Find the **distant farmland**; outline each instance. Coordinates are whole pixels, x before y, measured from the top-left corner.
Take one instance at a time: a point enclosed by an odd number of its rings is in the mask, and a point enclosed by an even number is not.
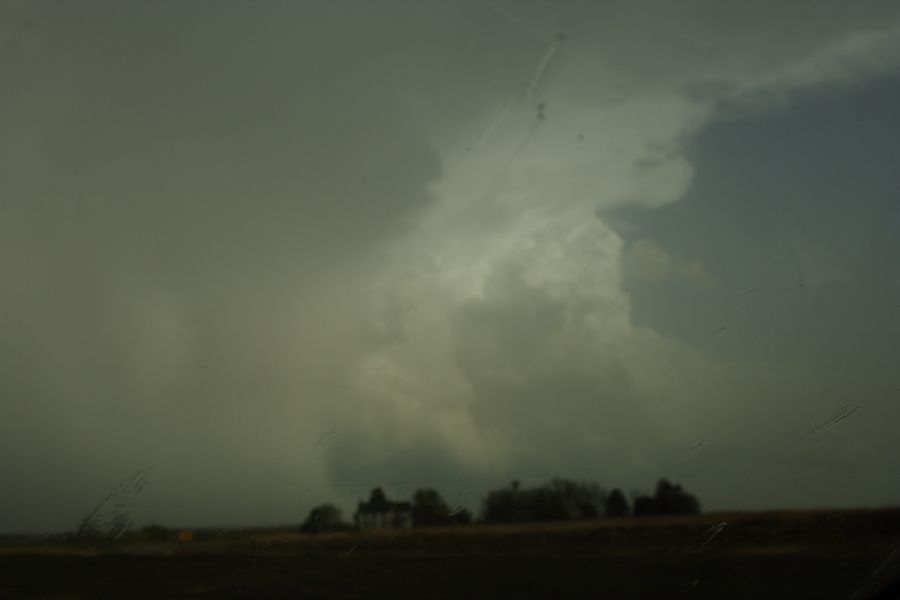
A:
[[[33,539],[8,540],[0,546],[0,597],[68,597],[122,596],[135,597],[291,597],[304,594],[322,597],[364,597],[372,594],[411,598],[498,597],[557,597],[562,595],[609,598],[681,597],[700,598],[831,598],[868,597],[900,572],[897,549],[900,538],[900,509],[876,510],[804,511],[711,514],[686,517],[644,517],[541,524],[481,525],[389,531],[304,534],[282,531],[235,532],[195,531],[192,541],[179,541],[174,535],[151,541],[136,535],[111,545],[68,545]]]

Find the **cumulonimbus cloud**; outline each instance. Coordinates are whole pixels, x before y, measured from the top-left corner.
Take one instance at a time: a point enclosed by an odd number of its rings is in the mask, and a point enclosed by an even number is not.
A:
[[[795,402],[814,379],[809,373],[720,364],[651,331],[632,325],[622,259],[632,278],[655,280],[678,277],[713,285],[700,264],[678,262],[646,240],[624,253],[623,241],[604,222],[601,209],[625,205],[653,208],[677,201],[690,184],[692,169],[684,153],[686,140],[727,101],[756,98],[762,93],[782,95],[804,86],[865,81],[872,71],[889,67],[882,49],[898,37],[891,31],[868,38],[834,36],[815,45],[770,56],[769,72],[739,56],[733,64],[720,55],[694,71],[675,66],[664,87],[635,85],[624,100],[610,103],[602,94],[592,98],[578,78],[587,74],[581,53],[567,65],[564,48],[549,66],[544,53],[536,58],[543,81],[540,107],[517,102],[512,92],[505,111],[485,126],[490,138],[472,128],[475,155],[445,155],[444,174],[434,189],[436,200],[409,235],[397,241],[374,298],[376,326],[384,340],[363,359],[356,370],[356,401],[365,417],[359,430],[359,452],[373,451],[372,464],[405,465],[404,453],[428,440],[474,474],[513,474],[551,468],[569,472],[651,477],[671,465],[667,456],[691,445],[691,436],[726,438],[736,457],[742,444],[755,444],[741,432],[741,422],[770,410],[775,402]],[[707,76],[728,82],[705,97],[690,96],[691,85]],[[784,421],[769,424],[768,434],[780,439],[786,430]],[[595,73],[603,86],[603,66]],[[708,489],[722,491],[707,480]]]
[[[0,21],[0,70],[11,91],[0,99],[5,128],[0,207],[4,399],[10,398],[0,429],[13,451],[0,468],[20,485],[0,500],[0,516],[31,527],[73,524],[116,480],[154,464],[144,518],[177,523],[287,521],[310,505],[344,493],[348,476],[368,485],[413,471],[433,480],[463,476],[588,475],[624,486],[658,476],[673,448],[730,439],[732,456],[750,456],[746,423],[776,433],[788,428],[762,418],[808,375],[713,363],[693,349],[633,324],[622,274],[623,241],[607,223],[604,210],[625,206],[651,210],[677,201],[690,186],[693,168],[683,151],[689,137],[723,106],[814,84],[861,81],[889,65],[894,11],[822,10],[820,27],[810,28],[803,8],[768,5],[725,15],[719,2],[583,5],[576,9],[554,3],[471,4],[437,1],[409,3],[320,2],[291,8],[92,6],[90,11],[48,4],[22,5]],[[314,443],[330,430],[334,441],[323,449]],[[708,478],[703,489],[729,495]],[[73,498],[63,509],[52,499]]]

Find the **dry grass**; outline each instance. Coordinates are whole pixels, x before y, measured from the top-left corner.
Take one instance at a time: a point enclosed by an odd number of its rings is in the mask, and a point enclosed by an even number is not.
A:
[[[685,517],[650,517],[535,524],[483,525],[408,530],[304,534],[291,532],[247,533],[197,531],[192,541],[131,539],[100,547],[6,541],[0,541],[0,597],[121,597],[233,597],[238,589],[243,597],[420,597],[424,598],[495,597],[592,597],[621,598],[678,597],[687,593],[699,598],[846,598],[856,591],[881,586],[885,575],[877,570],[900,535],[900,509],[833,511],[774,511],[758,513],[724,513]]]
[[[712,552],[761,555],[811,553],[817,548],[839,544],[848,548],[900,538],[900,509],[856,509],[852,510],[827,510],[712,513],[692,516],[633,517],[579,521],[517,524],[479,524],[450,527],[338,532],[307,534],[289,531],[245,534],[218,535],[213,532],[197,532],[192,541],[150,541],[139,537],[103,547],[32,543],[0,544],[0,555],[26,554],[91,556],[110,553],[152,555],[202,555],[243,554],[341,556],[357,555],[420,556],[449,555],[545,555],[549,554],[621,556],[659,552],[679,553]]]

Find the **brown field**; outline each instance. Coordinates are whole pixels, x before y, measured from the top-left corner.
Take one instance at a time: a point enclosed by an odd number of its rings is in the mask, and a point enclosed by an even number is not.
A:
[[[398,531],[352,532],[311,535],[280,531],[235,532],[195,531],[191,541],[144,539],[136,535],[111,545],[79,545],[25,538],[0,540],[0,598],[71,598],[120,597],[142,598],[297,597],[359,598],[364,597],[443,598],[471,597],[714,598],[868,598],[900,574],[897,546],[900,537],[900,509],[805,511],[712,514],[690,517],[650,517],[519,525],[482,525]]]

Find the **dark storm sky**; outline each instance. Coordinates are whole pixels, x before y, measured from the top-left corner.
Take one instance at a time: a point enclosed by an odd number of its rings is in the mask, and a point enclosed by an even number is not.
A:
[[[648,489],[662,475],[684,482],[710,509],[883,504],[900,502],[897,376],[890,357],[900,355],[900,178],[898,171],[900,8],[890,2],[620,2],[341,0],[325,2],[5,2],[0,9],[0,327],[0,531],[69,530],[121,480],[148,467],[146,488],[133,500],[135,521],[193,525],[291,523],[320,501],[350,505],[376,484],[401,497],[426,484],[474,510],[483,491],[517,478],[530,484],[559,474],[629,489]],[[848,418],[809,433],[846,405],[859,406]]]

